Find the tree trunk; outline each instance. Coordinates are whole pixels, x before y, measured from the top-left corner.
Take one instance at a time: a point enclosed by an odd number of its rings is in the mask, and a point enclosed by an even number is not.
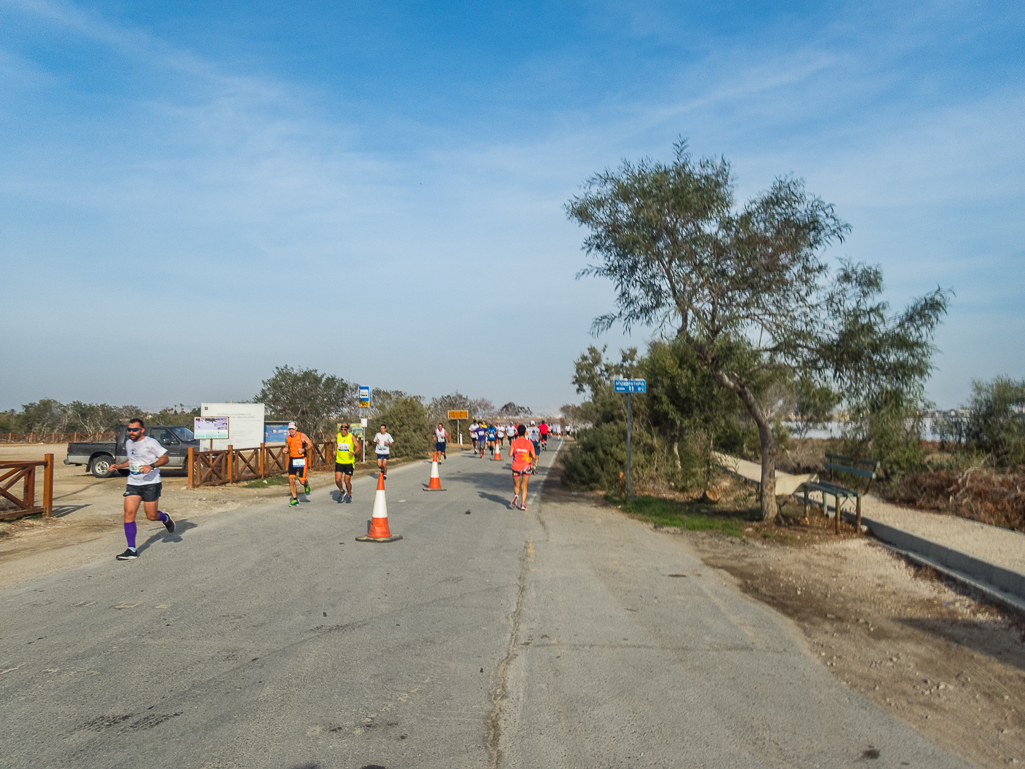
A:
[[[760,506],[763,520],[773,520],[777,514],[777,508],[775,490],[775,471],[777,452],[777,446],[769,422],[750,389],[744,384],[734,381],[722,370],[714,368],[713,373],[719,382],[739,396],[758,428],[761,450]]]
[[[777,513],[777,508],[775,490],[775,472],[777,452],[777,446],[770,426],[763,416],[759,423],[757,419],[761,446],[761,511],[763,520],[773,520]]]

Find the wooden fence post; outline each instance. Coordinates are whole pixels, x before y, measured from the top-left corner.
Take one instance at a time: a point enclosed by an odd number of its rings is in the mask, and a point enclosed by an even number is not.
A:
[[[226,468],[227,483],[230,484],[233,482],[234,454],[232,445],[227,446],[227,470]]]
[[[23,497],[27,510],[35,507],[34,503],[35,487],[35,465],[28,468],[24,476]]]
[[[43,505],[45,509],[45,517],[51,517],[53,512],[53,487],[54,465],[54,454],[45,454],[46,464],[44,472]]]
[[[265,478],[265,443],[261,442],[260,447],[259,456],[259,460],[260,478],[263,479]]]
[[[187,461],[188,465],[187,469],[188,477],[188,488],[193,490],[194,486],[193,484],[194,468],[194,447],[188,447],[188,454]]]

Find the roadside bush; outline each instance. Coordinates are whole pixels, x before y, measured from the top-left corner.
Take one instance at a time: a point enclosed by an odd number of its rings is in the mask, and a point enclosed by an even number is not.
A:
[[[395,441],[390,453],[394,457],[427,457],[432,446],[428,434],[432,432],[432,426],[429,414],[419,398],[412,396],[407,396],[393,399],[387,410],[380,412],[374,422],[368,424],[368,439],[367,456],[371,456],[373,452],[373,437],[379,430],[380,424],[384,423]]]
[[[608,422],[577,432],[576,441],[561,453],[558,460],[562,470],[562,483],[570,488],[618,493],[620,473],[626,470],[626,422]],[[664,442],[657,442],[648,431],[638,430],[636,424],[632,435],[631,458],[631,478],[633,491],[648,487],[683,489],[692,485],[699,471],[700,461],[689,442],[679,443],[680,469],[676,468],[676,459]]]
[[[580,430],[576,437],[576,443],[572,445],[560,456],[559,461],[562,467],[562,483],[569,487],[584,490],[595,490],[612,491],[617,490],[619,473],[625,468],[626,456],[626,426],[615,423],[607,423],[597,427]]]
[[[999,466],[1009,466],[1025,463],[1025,380],[1018,381],[1001,376],[988,383],[973,381],[973,392],[969,405],[970,410],[965,432],[968,446],[991,453]]]

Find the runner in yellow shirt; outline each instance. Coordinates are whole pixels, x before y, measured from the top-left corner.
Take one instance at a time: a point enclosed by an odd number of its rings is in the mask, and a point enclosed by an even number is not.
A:
[[[336,439],[335,483],[339,491],[338,502],[352,503],[352,477],[354,469],[356,455],[359,450],[360,440],[350,433],[348,423],[341,423]]]

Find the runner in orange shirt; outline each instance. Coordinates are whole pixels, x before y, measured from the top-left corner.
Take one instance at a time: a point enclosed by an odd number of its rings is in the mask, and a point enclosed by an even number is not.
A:
[[[303,433],[298,431],[295,422],[289,422],[286,443],[288,455],[288,474],[291,497],[289,506],[298,506],[296,482],[297,476],[303,483],[305,493],[308,499],[311,492],[307,479],[308,463],[314,447],[309,438]]]
[[[517,427],[517,437],[510,443],[510,454],[512,461],[512,469],[515,495],[511,503],[510,507],[514,509],[518,506],[520,510],[526,511],[527,488],[529,477],[537,457],[533,442],[526,438],[526,428],[523,424]]]

